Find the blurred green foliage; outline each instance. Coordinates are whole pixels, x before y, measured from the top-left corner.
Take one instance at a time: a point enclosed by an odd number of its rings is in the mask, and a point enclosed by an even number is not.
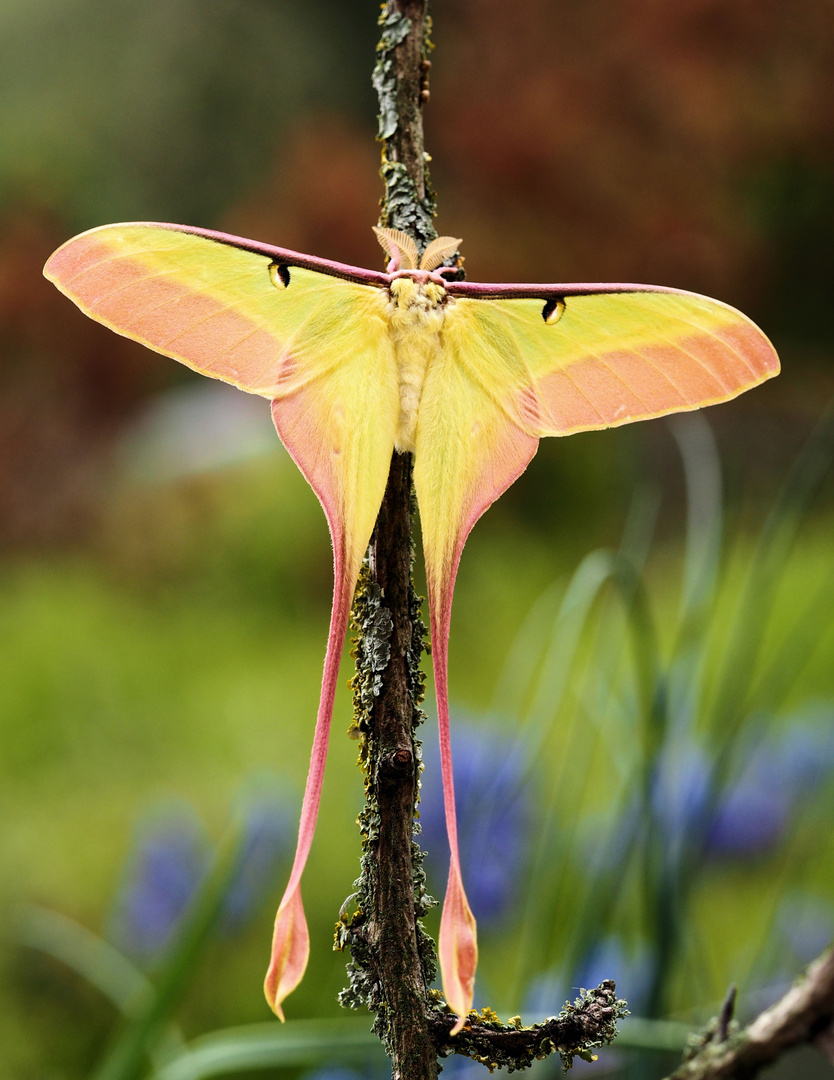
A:
[[[85,228],[114,218],[212,221],[266,169],[289,124],[306,109],[367,104],[361,65],[374,31],[332,0],[298,3],[291,0],[117,0],[104,6],[88,0],[7,0],[0,9],[0,200],[40,201],[61,214],[70,228]]]
[[[832,436],[827,427],[809,444],[757,541],[735,516],[722,555],[722,499],[708,428],[688,417],[678,431],[687,467],[691,525],[685,562],[673,546],[652,550],[657,501],[639,498],[619,553],[596,552],[569,577],[571,558],[534,534],[477,530],[466,550],[452,639],[453,696],[490,720],[457,755],[493,761],[475,787],[482,805],[502,816],[493,759],[476,746],[491,737],[500,758],[525,764],[522,783],[534,795],[524,834],[508,839],[495,829],[485,842],[510,843],[526,853],[523,888],[504,914],[483,924],[479,995],[502,1012],[555,1009],[585,971],[622,980],[621,991],[650,1015],[686,1017],[691,1024],[713,1009],[732,978],[752,1002],[806,958],[797,934],[813,940],[818,905],[834,911],[826,821],[831,782],[818,781],[756,848],[755,799],[748,819],[730,821],[734,840],[720,840],[706,806],[734,786],[767,731],[794,732],[798,750],[833,714],[830,513],[817,519],[811,512],[832,456]],[[289,460],[280,454],[223,473],[142,487],[126,480],[94,560],[62,557],[7,568],[2,582],[4,635],[16,644],[3,655],[4,723],[0,727],[4,821],[5,902],[25,898],[105,929],[137,809],[174,793],[196,805],[219,838],[243,778],[273,772],[267,783],[298,794],[307,761],[328,603],[329,567],[322,514]],[[259,1028],[264,1009],[259,985],[280,880],[262,896],[253,926],[233,942],[207,935],[218,895],[186,925],[170,956],[149,973],[190,1035],[250,1022],[256,1027],[200,1040],[201,1057],[170,1067],[174,1077],[198,1064],[321,1060],[370,1050],[360,1028]],[[20,1076],[61,1061],[67,1075],[83,1075],[103,1058],[113,1011],[61,965],[78,966],[67,946],[31,925],[5,958],[4,1037]],[[361,801],[355,746],[338,733],[349,726],[348,692],[338,699],[332,759],[305,894],[314,945],[311,970],[289,1008],[296,1017],[335,1017],[344,959],[327,951],[340,898],[350,889],[360,845],[352,823]],[[681,1035],[638,1027],[621,1045],[663,1046]],[[123,1073],[116,1042],[109,1071],[118,1080],[142,1074],[143,1054]],[[789,780],[772,778],[764,793],[777,809]],[[150,1019],[124,1029],[127,1045],[138,1049]],[[813,729],[795,718],[806,702],[817,703]],[[198,939],[187,937],[194,919],[204,928]],[[727,859],[716,844],[741,844]],[[533,604],[544,579],[556,583]]]

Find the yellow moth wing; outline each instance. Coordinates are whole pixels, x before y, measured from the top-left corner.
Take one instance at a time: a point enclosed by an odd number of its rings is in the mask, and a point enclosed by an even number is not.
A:
[[[528,431],[537,435],[557,435],[616,425],[713,404],[730,399],[779,372],[779,363],[773,346],[754,323],[732,307],[698,294],[649,290],[566,295],[562,313],[548,324],[543,298],[457,299],[451,319],[461,325],[474,342],[469,352],[472,362],[481,365],[486,379],[504,363],[503,386],[508,392],[507,407],[516,410]]]
[[[47,263],[45,274],[88,315],[112,329],[205,374],[270,399],[291,393],[309,380],[331,371],[358,342],[372,342],[384,356],[387,333],[384,293],[380,289],[298,266],[285,267],[286,288],[268,255],[174,228],[141,223],[107,226],[84,233],[62,246]]]

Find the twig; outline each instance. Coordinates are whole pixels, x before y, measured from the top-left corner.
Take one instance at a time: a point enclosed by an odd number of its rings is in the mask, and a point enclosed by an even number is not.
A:
[[[382,31],[373,78],[380,104],[378,138],[383,145],[381,173],[386,189],[379,223],[410,233],[422,250],[436,235],[433,222],[435,206],[426,167],[422,117],[422,109],[427,99],[428,53],[431,47],[429,40],[428,0],[387,0],[379,20]]]
[[[514,1017],[505,1025],[487,1008],[479,1015],[471,1011],[466,1027],[453,1039],[448,1038],[455,1017],[439,1016],[433,1020],[432,1030],[435,1041],[443,1056],[454,1053],[474,1058],[492,1070],[497,1067],[510,1072],[525,1068],[557,1051],[561,1056],[564,1070],[570,1069],[575,1056],[587,1061],[595,1061],[594,1049],[612,1042],[617,1033],[617,1020],[627,1015],[626,1002],[617,999],[614,980],[607,980],[594,990],[585,991],[572,1003],[567,1003],[558,1016],[548,1018],[544,1022],[524,1027],[520,1017]]]
[[[424,682],[418,666],[424,643],[424,629],[411,582],[411,456],[394,454],[386,493],[372,540],[367,567],[361,578],[351,617],[359,632],[355,645],[357,673],[353,681],[356,733],[361,740],[360,758],[365,774],[366,804],[359,819],[363,837],[362,873],[337,927],[336,945],[351,949],[350,984],[340,996],[341,1003],[354,1007],[366,1005],[377,1014],[374,1027],[392,1060],[394,1076],[407,1080],[434,1080],[437,1075],[437,1056],[429,1028],[429,987],[435,974],[434,947],[418,920],[434,903],[425,891],[421,852],[413,839],[415,806],[418,790],[419,748],[413,734],[424,716],[419,708]]]
[[[367,573],[360,584],[352,615],[359,633],[356,643],[357,674],[354,680],[355,727],[362,742],[360,757],[364,768],[367,803],[359,819],[363,835],[362,875],[337,928],[337,948],[351,947],[350,985],[339,998],[346,1005],[366,1004],[377,1014],[374,1027],[392,1060],[393,1076],[405,1080],[437,1080],[437,1054],[430,1030],[429,988],[435,973],[434,947],[418,920],[434,903],[425,891],[421,851],[413,840],[419,787],[419,746],[413,735],[422,718],[423,677],[419,669],[425,633],[412,583],[412,508],[411,455],[394,453],[384,498],[369,549]],[[386,187],[380,222],[409,232],[422,248],[434,237],[433,206],[426,179],[421,115],[428,33],[427,0],[388,0],[379,19],[382,32],[373,79],[380,100],[380,139],[384,144],[382,174]]]
[[[363,836],[362,872],[337,924],[336,948],[351,948],[350,984],[340,997],[347,1006],[368,1005],[376,1014],[375,1028],[391,1058],[395,1080],[437,1080],[438,1058],[462,1053],[492,1068],[520,1069],[557,1050],[568,1068],[576,1055],[591,1060],[593,1048],[611,1042],[627,1003],[616,999],[614,982],[608,980],[541,1024],[524,1027],[519,1016],[504,1025],[490,1009],[470,1013],[464,1029],[452,1039],[453,1018],[430,986],[435,973],[435,952],[419,920],[434,903],[426,894],[421,853],[414,840],[420,757],[414,731],[422,720],[423,676],[419,669],[425,633],[412,583],[412,492],[410,455],[394,453],[383,501],[352,613],[356,628],[355,734],[360,738],[367,802],[359,820]],[[386,0],[379,22],[382,29],[373,81],[379,97],[379,139],[383,144],[381,173],[386,186],[379,223],[408,232],[422,250],[434,237],[434,200],[426,171],[421,108],[428,99],[428,0]],[[740,1032],[732,1019],[737,991],[731,987],[715,1025],[690,1048],[688,1060],[666,1080],[749,1080],[787,1049],[803,1042],[815,1042],[830,1055],[834,1044],[834,950],[823,955],[783,999]]]
[[[691,1057],[665,1080],[749,1080],[789,1049],[805,1042],[815,1044],[825,1053],[834,1020],[834,947],[824,953],[810,965],[805,974],[776,1004],[762,1013],[747,1028],[734,1032],[730,1028],[725,1038],[721,1039],[718,1028],[700,1039],[690,1050]]]
[[[366,1005],[377,1014],[374,1027],[391,1059],[395,1080],[437,1080],[438,1058],[457,1053],[513,1072],[557,1050],[568,1068],[575,1056],[592,1057],[591,1050],[614,1039],[617,1019],[626,1013],[625,1002],[616,1000],[614,983],[609,981],[564,1007],[559,1016],[525,1028],[518,1017],[503,1025],[491,1010],[470,1013],[465,1028],[453,1038],[449,1036],[455,1020],[437,992],[429,990],[436,971],[434,946],[419,921],[435,902],[426,893],[421,853],[414,839],[420,756],[414,734],[422,718],[423,676],[419,669],[426,634],[412,583],[412,510],[411,455],[394,453],[386,491],[352,610],[357,671],[353,681],[355,712],[354,733],[361,741],[360,760],[365,773],[366,805],[359,818],[363,839],[362,872],[336,926],[336,948],[350,947],[349,985],[339,997],[343,1004],[355,1007]],[[387,0],[380,18],[382,33],[373,80],[380,99],[380,140],[384,143],[381,172],[386,187],[380,223],[408,232],[422,250],[434,237],[434,201],[426,171],[421,110],[428,97],[428,0]]]
[[[718,1019],[717,1036],[717,1042],[724,1042],[728,1037],[732,1020],[734,1015],[737,995],[737,987],[733,983],[729,988],[721,1009]]]

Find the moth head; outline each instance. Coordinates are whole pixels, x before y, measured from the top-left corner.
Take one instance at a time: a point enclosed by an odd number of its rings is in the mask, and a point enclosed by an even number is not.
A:
[[[387,273],[392,273],[417,269],[431,273],[458,250],[461,239],[445,236],[436,238],[429,244],[420,259],[416,243],[413,238],[403,231],[379,227],[374,227],[374,232],[379,243],[390,259],[387,269]]]

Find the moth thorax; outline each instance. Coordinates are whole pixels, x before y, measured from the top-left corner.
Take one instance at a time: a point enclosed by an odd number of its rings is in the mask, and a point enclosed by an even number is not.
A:
[[[403,276],[392,281],[389,287],[392,306],[401,311],[409,310],[414,312],[429,311],[438,307],[446,299],[446,292],[442,285],[432,281],[419,282],[408,276]]]
[[[421,283],[404,276],[392,282],[389,312],[391,333],[398,375],[400,410],[395,445],[398,452],[414,451],[418,415],[425,379],[430,363],[439,351],[443,314],[442,302],[446,291],[434,282]]]

